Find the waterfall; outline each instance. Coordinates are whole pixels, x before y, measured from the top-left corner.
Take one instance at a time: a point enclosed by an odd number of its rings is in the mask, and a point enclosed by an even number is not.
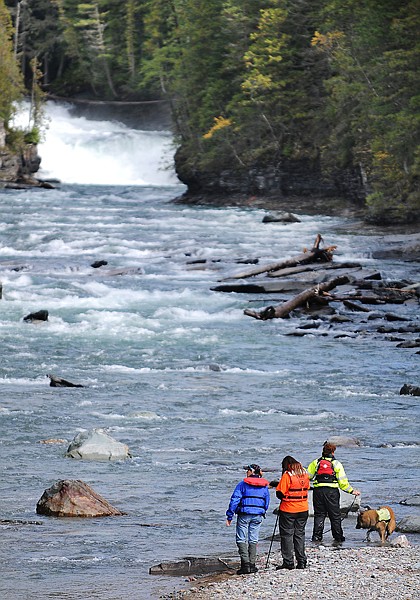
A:
[[[174,168],[173,160],[174,150],[172,133],[168,131],[148,131],[131,128],[120,122],[107,120],[92,120],[85,117],[72,115],[70,105],[47,102],[46,107],[47,126],[43,140],[38,147],[38,152],[42,159],[41,168],[37,175],[41,179],[55,178],[65,183],[117,185],[179,185]],[[26,124],[28,119],[21,112],[20,121]]]

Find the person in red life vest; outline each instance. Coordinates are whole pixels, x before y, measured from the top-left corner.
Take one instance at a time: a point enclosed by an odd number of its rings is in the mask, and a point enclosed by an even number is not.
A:
[[[242,468],[246,469],[246,477],[235,488],[232,494],[228,508],[226,512],[226,526],[230,526],[234,515],[237,514],[236,531],[236,541],[241,561],[241,566],[237,574],[245,574],[254,573],[258,571],[257,567],[255,566],[260,527],[270,503],[270,495],[268,489],[269,482],[262,477],[262,472],[260,466],[256,464],[251,464]]]
[[[296,558],[298,569],[304,569],[308,565],[305,550],[305,528],[308,517],[308,491],[310,487],[308,475],[302,464],[291,456],[285,456],[282,462],[282,476],[276,488],[276,495],[281,501],[279,508],[279,526],[283,564],[275,569],[294,569],[294,555]]]
[[[340,502],[340,489],[350,494],[359,496],[360,492],[352,487],[348,480],[342,464],[335,458],[334,454],[336,449],[335,445],[326,441],[323,446],[321,458],[316,459],[309,464],[308,469],[308,473],[313,486],[314,524],[312,538],[312,542],[321,542],[323,537],[324,524],[326,516],[330,519],[332,536],[338,542],[344,542],[345,540],[341,523]]]

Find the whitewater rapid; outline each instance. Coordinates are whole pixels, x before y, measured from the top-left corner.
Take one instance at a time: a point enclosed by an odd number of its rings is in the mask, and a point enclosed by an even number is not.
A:
[[[371,258],[381,238],[359,228],[357,222],[342,218],[299,214],[300,223],[264,224],[264,209],[183,206],[170,201],[184,190],[169,172],[159,170],[170,133],[147,133],[148,145],[119,154],[143,133],[109,122],[73,117],[66,107],[55,106],[57,118],[50,123],[51,162],[41,146],[44,167],[54,177],[80,182],[59,184],[56,189],[0,190],[0,279],[3,285],[0,316],[2,343],[0,369],[0,492],[2,520],[42,521],[42,525],[1,525],[0,565],[0,596],[9,600],[69,597],[75,600],[101,596],[102,600],[157,598],[185,585],[185,581],[148,576],[150,566],[186,556],[228,556],[236,553],[233,529],[225,527],[225,511],[234,485],[243,477],[242,465],[257,461],[272,480],[279,475],[282,458],[289,453],[306,464],[318,456],[322,443],[332,434],[358,439],[358,445],[337,451],[352,484],[362,490],[362,502],[372,505],[390,504],[400,518],[411,509],[398,503],[415,492],[419,476],[418,403],[414,397],[398,395],[403,382],[416,384],[418,358],[412,349],[397,349],[393,342],[361,332],[353,337],[338,338],[339,329],[324,321],[315,334],[295,337],[296,319],[258,321],[244,316],[243,310],[282,301],[282,293],[268,296],[212,292],[218,281],[241,268],[237,261],[258,258],[261,264],[297,254],[321,232],[327,245],[337,245],[337,259],[359,262],[393,280],[413,276],[417,265]],[[35,506],[45,489],[64,478],[81,479],[127,515],[120,518],[84,520],[38,517]],[[79,432],[99,427],[130,448],[131,460],[101,463],[66,459],[66,446]],[[347,546],[364,546],[364,537],[350,517],[344,524]],[[276,518],[270,511],[261,529],[261,549],[267,549]],[[82,388],[51,388],[48,373],[86,386]],[[48,321],[33,325],[22,320],[28,313],[43,309],[49,312]],[[104,155],[112,160],[112,175],[126,183],[106,186]],[[158,149],[146,174],[138,170],[148,157],[148,147]],[[398,313],[416,321],[415,308],[401,306]],[[68,149],[67,175],[61,171],[63,147]],[[108,263],[97,269],[90,266],[99,259]],[[128,185],[126,168],[137,185]],[[54,444],[40,443],[51,438],[64,441]]]
[[[179,185],[175,172],[173,156],[175,152],[174,136],[170,131],[134,129],[117,120],[103,120],[74,115],[74,108],[69,104],[47,101],[44,110],[44,123],[42,139],[38,146],[38,152],[41,158],[41,167],[37,175],[40,179],[56,179],[63,183],[95,184],[100,185]],[[29,103],[23,102],[15,119],[15,124],[23,129],[27,126]]]

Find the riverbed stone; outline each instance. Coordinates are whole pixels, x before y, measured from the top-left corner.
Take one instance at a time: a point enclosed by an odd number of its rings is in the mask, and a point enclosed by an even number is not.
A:
[[[63,517],[92,517],[113,516],[125,514],[114,507],[106,500],[98,494],[87,484],[80,480],[59,480],[44,492],[37,504],[36,509],[36,513],[50,516]]]
[[[131,457],[128,446],[126,444],[119,442],[113,438],[103,429],[93,429],[77,434],[74,438],[67,449],[66,456],[75,459],[109,461],[124,460]]]
[[[394,539],[395,540],[390,541],[390,544],[394,547],[407,548],[411,546],[411,545],[406,536],[403,534]]]

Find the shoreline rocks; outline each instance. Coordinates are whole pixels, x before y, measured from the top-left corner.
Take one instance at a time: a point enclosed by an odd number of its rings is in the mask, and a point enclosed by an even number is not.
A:
[[[266,556],[260,557],[258,566],[261,570],[255,574],[241,576],[224,574],[194,582],[193,587],[175,592],[166,598],[178,599],[183,598],[193,598],[197,600],[238,600],[245,597],[255,599],[275,599],[286,597],[320,598],[327,600],[362,598],[366,600],[377,600],[381,598],[388,598],[396,600],[406,600],[420,597],[420,546],[409,547],[373,546],[358,548],[333,548],[320,546],[307,548],[308,568],[303,570],[275,570],[275,566],[282,563],[280,552],[271,553],[268,569],[265,569]]]

